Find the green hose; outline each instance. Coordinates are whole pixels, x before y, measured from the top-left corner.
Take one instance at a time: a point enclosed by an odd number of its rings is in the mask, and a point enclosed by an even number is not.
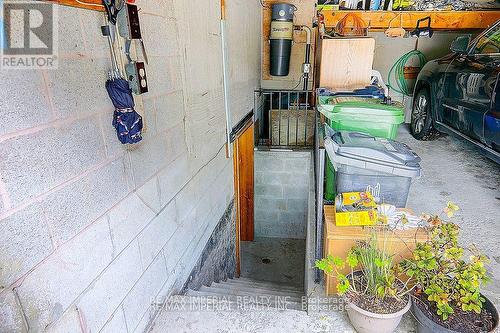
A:
[[[416,57],[419,62],[418,67],[422,68],[426,64],[427,60],[424,54],[417,50],[412,50],[401,57],[396,61],[390,70],[388,76],[388,82],[387,84],[389,88],[399,93],[408,96],[413,95],[409,88],[408,82],[404,76],[404,69],[406,65],[412,57]],[[394,75],[395,86],[391,84],[391,79]]]

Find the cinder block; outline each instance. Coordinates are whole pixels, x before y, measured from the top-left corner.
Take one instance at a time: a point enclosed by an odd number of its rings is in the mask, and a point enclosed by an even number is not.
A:
[[[161,205],[164,206],[175,196],[188,181],[191,177],[191,168],[189,160],[187,154],[181,156],[177,158],[164,169],[160,171],[158,175],[160,190],[160,195]]]
[[[59,35],[58,42],[58,51],[60,55],[79,53],[85,53],[83,34],[82,32],[85,31],[85,35],[91,31],[82,30],[79,13],[84,11],[75,12],[73,8],[67,7],[57,7],[58,14],[57,18],[58,22],[58,31]],[[66,60],[59,60],[59,64],[66,61]],[[105,42],[103,36],[99,39]],[[95,28],[88,30],[100,30]],[[103,25],[102,24],[97,25],[95,26]]]
[[[167,140],[164,133],[146,133],[144,136],[143,141],[135,147],[130,153],[131,161],[135,182],[135,186],[138,187],[142,185],[162,168],[166,166],[168,162],[170,153],[167,149]]]
[[[25,278],[18,290],[30,327],[34,331],[41,331],[49,324],[58,320],[77,297],[104,269],[112,261],[112,245],[107,220],[103,218],[96,222],[82,233],[60,248]]]
[[[146,6],[140,6],[142,11],[144,11],[142,15],[145,15],[145,19],[141,20],[141,31],[145,40],[155,40],[160,34],[162,37],[162,43],[154,42],[148,44],[148,54],[152,56],[161,56],[166,57],[178,55],[179,51],[178,44],[178,39],[180,35],[177,28],[177,21],[165,18],[166,12],[166,8],[168,5],[161,1],[157,1],[158,6],[154,7],[147,5],[147,1],[142,1]],[[162,17],[158,15],[164,15]]]
[[[149,307],[143,315],[138,324],[133,331],[133,333],[141,333],[146,332],[148,327],[151,323],[155,317],[156,312],[160,309],[156,307],[152,304],[150,308]]]
[[[65,313],[60,320],[50,325],[44,332],[51,333],[70,333],[83,331],[82,330],[79,317],[78,312],[76,308],[72,306]]]
[[[45,93],[43,77],[41,71],[35,70],[23,70],[21,73],[17,70],[6,70],[2,69],[0,72],[0,82],[7,83],[2,85],[2,89],[0,89],[0,100],[3,100],[0,104],[0,113],[2,117],[0,124],[0,135],[8,133],[12,133],[18,130],[34,127],[50,121],[52,117],[50,107],[50,103]]]
[[[80,298],[77,302],[79,308],[84,316],[86,325],[90,332],[99,332],[127,294],[131,290],[135,283],[141,277],[142,271],[140,253],[138,242],[134,241],[121,253],[91,285]]]
[[[183,122],[179,122],[164,132],[166,136],[167,140],[167,144],[166,148],[168,152],[168,164],[175,160],[179,156],[188,153],[186,141],[184,124]]]
[[[9,289],[5,289],[0,292],[0,332],[26,332],[23,322],[21,310],[16,303],[14,293]]]
[[[142,202],[136,194],[132,193],[112,209],[108,212],[110,229],[114,247],[116,253],[121,252],[144,228],[154,217],[155,213]]]
[[[52,252],[53,248],[49,232],[45,223],[41,207],[38,204],[34,204],[0,221],[0,262],[2,263],[0,269],[0,286],[9,286]]]
[[[189,214],[194,210],[198,203],[197,198],[199,188],[194,180],[192,180],[186,185],[185,185],[175,198],[175,203],[177,216],[179,224],[183,224]]]
[[[123,307],[126,321],[129,332],[133,332],[140,322],[145,312],[153,308],[152,304],[167,278],[167,274],[163,258],[159,255],[147,269],[125,299],[123,303]]]
[[[169,57],[157,56],[151,55],[153,56],[149,56],[149,64],[147,68],[148,82],[149,89],[149,93],[156,95],[165,94],[174,90],[172,82],[172,76],[173,74],[169,65]]]
[[[145,202],[147,206],[151,208],[155,213],[159,213],[161,209],[160,195],[159,192],[158,179],[157,177],[153,177],[141,187],[136,190],[137,195]]]
[[[284,193],[283,188],[281,185],[256,185],[255,188],[255,197],[272,198],[282,198]]]
[[[268,198],[256,197],[255,204],[256,207],[260,210],[272,212],[281,211],[285,211],[288,209],[287,204],[287,200],[283,199]]]
[[[292,212],[296,212],[305,213],[307,210],[308,201],[303,199],[287,199],[287,205],[288,211]]]
[[[143,121],[144,126],[143,129],[143,133],[149,133],[153,134],[158,132],[156,121],[155,98],[151,98],[151,96],[145,96],[140,99],[142,99],[143,109],[141,114]]]
[[[109,158],[115,157],[127,153],[127,146],[122,144],[118,139],[116,129],[112,125],[113,112],[114,111],[110,110],[101,114],[94,116],[99,119],[99,125],[101,129],[105,148],[106,156]]]
[[[122,306],[120,306],[106,324],[100,332],[103,333],[110,333],[127,332],[127,328],[126,326],[125,319]]]
[[[86,114],[93,114],[113,109],[113,106],[103,85],[108,78],[109,62],[106,58],[98,58],[90,59],[81,57],[61,60],[58,65],[58,70],[53,70],[47,71],[48,83],[56,113],[61,118]],[[95,135],[94,132],[90,132],[82,131],[88,137]],[[99,39],[104,41],[104,36]],[[90,90],[89,87],[95,87]]]
[[[139,245],[141,250],[142,264],[145,269],[157,255],[178,228],[175,206],[173,202],[166,207],[160,213],[141,233],[138,237]]]
[[[72,237],[93,221],[98,218],[127,195],[129,191],[124,174],[124,159],[120,158],[104,166],[100,169],[52,194],[42,202],[48,220],[53,229],[53,235],[55,240],[59,243]]]
[[[286,199],[300,199],[307,200],[309,192],[309,190],[308,186],[304,185],[283,185],[283,197]]]
[[[170,274],[174,269],[189,246],[191,242],[194,237],[194,233],[192,230],[193,225],[187,224],[179,227],[173,235],[168,241],[164,247],[162,251],[165,259],[167,269]]]
[[[84,42],[85,50],[86,53],[95,57],[104,57],[109,58],[109,49],[107,41],[102,35],[100,29],[97,28],[103,25],[103,21],[101,13],[96,11],[80,10],[78,14],[80,18],[82,29],[85,32],[82,37]],[[72,11],[72,15],[68,15],[68,17],[74,17],[75,10],[71,8],[68,9]]]
[[[280,172],[262,172],[262,181],[263,185],[277,185],[290,184],[294,181],[290,174],[284,171]]]
[[[95,133],[100,133],[97,119],[89,118],[74,122],[62,128],[51,127],[39,132],[28,135],[13,138],[0,144],[0,172],[14,205],[34,196],[40,194],[70,178],[75,176],[103,160],[105,156],[103,143],[101,137]]]
[[[254,160],[256,170],[265,170],[273,172],[278,172],[284,170],[284,160],[276,156],[270,155],[264,155],[261,153],[266,153],[268,152],[264,152],[256,151],[255,154],[255,162]]]
[[[299,225],[306,224],[306,215],[304,211],[304,213],[290,212],[280,212],[279,217],[279,222],[282,226],[293,225]]]
[[[274,211],[262,210],[260,208],[256,208],[255,211],[255,216],[254,216],[256,223],[257,221],[262,222],[275,222],[277,223],[279,216],[278,218],[279,213],[278,211]]]
[[[310,158],[288,158],[284,159],[284,169],[290,171],[290,172],[307,173],[310,167]]]

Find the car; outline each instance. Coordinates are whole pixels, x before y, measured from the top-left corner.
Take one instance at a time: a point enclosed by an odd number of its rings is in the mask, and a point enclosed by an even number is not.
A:
[[[416,80],[411,117],[411,133],[417,140],[431,140],[437,138],[441,132],[460,137],[469,141],[478,147],[490,158],[500,164],[500,19],[494,25],[472,40],[470,35],[457,37],[452,43],[450,48],[452,53],[438,59],[430,61],[423,66]]]

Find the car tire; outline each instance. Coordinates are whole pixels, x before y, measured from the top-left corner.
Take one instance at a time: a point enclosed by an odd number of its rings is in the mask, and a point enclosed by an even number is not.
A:
[[[431,102],[429,90],[425,87],[418,91],[414,98],[413,102],[413,106],[411,116],[411,121],[410,125],[411,133],[414,138],[418,140],[424,141],[433,140],[439,136],[439,132],[433,127],[433,122],[431,110]]]

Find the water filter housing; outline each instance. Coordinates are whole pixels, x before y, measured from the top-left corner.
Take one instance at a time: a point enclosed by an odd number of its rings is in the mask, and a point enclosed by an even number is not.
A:
[[[296,7],[291,4],[281,3],[272,5],[272,16],[270,38],[270,74],[273,76],[286,76],[289,74],[289,70],[292,42],[293,44],[293,18]]]

